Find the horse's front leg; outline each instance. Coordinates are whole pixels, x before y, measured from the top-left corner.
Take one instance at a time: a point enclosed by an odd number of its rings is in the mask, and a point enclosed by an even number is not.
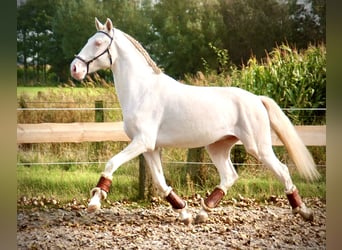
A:
[[[153,151],[144,153],[144,156],[148,166],[150,167],[152,178],[154,184],[158,190],[163,196],[172,206],[173,210],[179,214],[179,218],[183,223],[187,225],[192,222],[192,216],[187,210],[187,206],[186,202],[179,197],[166,183],[161,163],[159,149]]]
[[[136,157],[142,153],[146,151],[146,146],[139,140],[133,140],[125,149],[116,155],[107,162],[105,169],[100,178],[95,188],[91,189],[91,197],[90,201],[88,205],[88,212],[93,212],[101,208],[101,200],[106,199],[108,193],[112,182],[112,176],[115,171],[124,163]]]

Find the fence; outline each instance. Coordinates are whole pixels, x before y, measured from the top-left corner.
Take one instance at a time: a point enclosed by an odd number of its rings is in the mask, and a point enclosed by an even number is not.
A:
[[[51,123],[29,124],[17,124],[17,143],[42,143],[81,142],[117,141],[130,141],[130,140],[123,130],[123,122],[106,122],[102,123],[96,122],[88,122],[86,123]],[[326,125],[312,126],[304,125],[306,126],[295,126],[297,132],[302,139],[305,145],[310,146],[326,146]],[[279,146],[283,145],[277,136],[272,132],[272,144],[275,146]],[[241,145],[241,142],[236,143]]]
[[[104,111],[109,108],[103,108],[103,103],[100,101],[95,101],[95,108],[81,108],[80,110],[95,110],[95,122],[54,123],[21,124],[17,124],[17,144],[34,143],[59,143],[70,142],[74,143],[89,142],[101,142],[105,141],[122,142],[126,142],[130,141],[123,128],[123,122],[104,122]],[[294,126],[306,146],[326,146],[326,125],[314,126]],[[145,169],[145,164],[143,159],[140,155],[139,160],[139,196],[144,199],[145,193],[144,194],[146,180]],[[279,146],[283,145],[275,133],[272,132],[272,144],[275,146]],[[205,164],[200,162],[169,162],[167,163],[182,164],[188,163],[193,164]],[[41,108],[18,108],[18,111],[33,110],[41,110]],[[68,162],[68,164],[90,164],[93,162]],[[44,110],[63,110],[63,108],[44,108]],[[59,164],[67,164],[62,162],[57,163],[44,163],[44,165]],[[32,165],[27,163],[19,163],[16,165]],[[33,166],[40,163],[32,163]],[[240,140],[237,144],[241,144]]]
[[[95,108],[30,108],[26,107],[16,109],[19,111],[39,111],[44,110],[51,111],[70,110],[70,109],[79,111],[90,110],[95,110],[95,122],[56,123],[21,124],[17,124],[17,143],[48,143],[79,142],[124,141],[126,142],[130,140],[124,132],[122,122],[104,122],[104,110],[119,109],[117,108],[104,108],[102,101],[95,101]],[[326,125],[314,126],[304,125],[306,126],[294,126],[306,146],[326,146]],[[279,146],[284,145],[272,131],[272,144],[275,146]],[[310,110],[325,111],[325,109],[297,109],[294,110]],[[237,144],[241,144],[240,140]],[[290,109],[283,109],[288,111]]]

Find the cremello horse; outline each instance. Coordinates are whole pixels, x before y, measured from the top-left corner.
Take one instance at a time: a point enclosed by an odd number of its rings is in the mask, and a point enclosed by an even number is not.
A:
[[[123,114],[124,129],[131,141],[127,147],[108,161],[96,187],[91,190],[91,198],[87,208],[89,212],[101,209],[101,199],[105,199],[110,188],[113,173],[124,163],[139,155],[143,154],[151,171],[154,184],[162,195],[179,215],[180,220],[187,224],[192,221],[192,216],[187,210],[187,203],[179,197],[165,181],[159,151],[160,147],[183,147],[188,148],[205,146],[218,171],[220,178],[220,182],[210,195],[201,201],[202,207],[196,218],[196,222],[204,222],[208,217],[208,212],[215,208],[231,186],[237,180],[238,176],[230,159],[230,151],[234,144],[239,140],[243,143],[247,151],[272,170],[284,186],[287,197],[294,213],[299,213],[305,220],[312,220],[313,214],[305,205],[301,199],[296,188],[291,179],[287,166],[281,163],[276,157],[272,149],[271,130],[272,128],[284,144],[301,174],[308,179],[312,180],[319,176],[311,155],[297,134],[292,124],[279,107],[272,99],[264,96],[257,96],[240,88],[232,87],[201,87],[185,85],[162,73],[140,44],[130,36],[113,27],[112,21],[108,18],[103,25],[95,18],[96,33],[92,36],[70,65],[71,77],[81,81],[87,74],[105,68],[111,68],[114,78],[115,86]]]

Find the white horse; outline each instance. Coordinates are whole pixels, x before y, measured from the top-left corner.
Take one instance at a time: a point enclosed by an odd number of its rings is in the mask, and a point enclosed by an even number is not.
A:
[[[91,192],[91,198],[87,208],[90,213],[101,208],[101,199],[105,199],[110,187],[113,173],[124,163],[139,155],[143,154],[151,171],[154,184],[165,199],[170,202],[174,210],[179,213],[180,220],[187,224],[192,221],[192,216],[187,210],[187,203],[180,198],[165,181],[159,151],[160,147],[183,147],[188,148],[205,146],[218,171],[220,178],[220,183],[206,199],[202,199],[202,207],[196,218],[196,222],[204,222],[208,217],[208,212],[215,208],[231,186],[237,180],[238,176],[230,159],[230,150],[239,139],[243,143],[247,151],[272,170],[284,186],[287,197],[294,213],[299,213],[305,220],[312,220],[313,214],[302,201],[295,186],[292,181],[287,167],[276,158],[272,148],[271,129],[273,129],[284,144],[301,174],[308,179],[312,180],[320,176],[311,155],[297,134],[292,124],[279,107],[272,99],[264,96],[257,96],[240,88],[232,87],[201,87],[185,85],[162,73],[140,44],[130,36],[113,27],[112,21],[108,18],[103,25],[95,18],[96,33],[92,36],[70,65],[71,77],[81,81],[87,74],[101,69],[108,68],[112,70],[116,89],[123,115],[124,129],[131,141],[127,147],[108,161],[97,185]]]

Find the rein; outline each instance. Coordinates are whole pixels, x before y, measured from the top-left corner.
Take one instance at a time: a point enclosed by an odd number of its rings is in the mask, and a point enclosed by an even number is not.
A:
[[[103,52],[91,59],[87,61],[78,55],[75,55],[75,58],[79,59],[81,61],[86,65],[87,69],[87,73],[88,75],[89,68],[89,64],[96,60],[100,57],[106,53],[108,53],[109,58],[110,62],[110,65],[112,65],[112,57],[109,50],[112,44],[113,38],[107,33],[103,31],[98,31],[95,33],[102,33],[106,35],[106,36],[110,38],[110,42],[107,48]]]

